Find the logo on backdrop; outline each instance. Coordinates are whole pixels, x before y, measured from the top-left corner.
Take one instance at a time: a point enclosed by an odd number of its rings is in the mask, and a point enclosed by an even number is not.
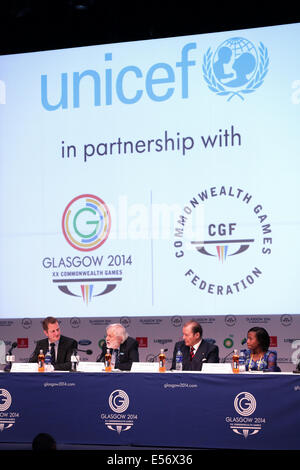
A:
[[[129,407],[130,402],[128,394],[123,390],[118,389],[113,391],[110,395],[108,399],[108,403],[110,410],[114,413],[101,413],[101,420],[103,420],[107,429],[111,431],[115,431],[119,434],[123,431],[127,431],[131,429],[137,419],[137,415],[132,413],[128,414],[126,412]]]
[[[9,391],[3,388],[1,389],[0,390],[0,432],[1,432],[12,427],[15,423],[17,418],[19,418],[19,413],[17,412],[12,411],[8,411],[10,408],[12,404],[12,399],[11,395]]]
[[[257,403],[255,397],[251,393],[247,392],[242,392],[235,396],[233,404],[235,411],[240,416],[226,417],[226,422],[230,424],[230,429],[235,433],[242,436],[246,439],[248,436],[252,436],[259,433],[262,429],[262,425],[266,423],[266,419],[256,416],[252,416],[256,410]]]
[[[239,294],[252,287],[263,277],[263,263],[272,250],[272,229],[267,212],[261,202],[256,200],[254,196],[245,190],[231,186],[221,186],[208,188],[195,194],[184,206],[177,219],[175,230],[175,240],[173,244],[175,251],[175,256],[183,266],[185,279],[193,285],[199,293],[214,294],[220,296]]]
[[[57,257],[47,256],[43,258],[42,265],[44,269],[52,271],[52,283],[64,294],[74,298],[81,298],[87,307],[93,299],[111,293],[123,279],[124,271],[132,265],[132,258],[130,254],[121,253],[107,254],[103,249],[103,245],[108,239],[111,227],[111,217],[108,205],[99,197],[88,193],[74,197],[65,207],[62,218],[62,232],[67,243],[74,249],[79,251],[83,255],[65,255]]]
[[[252,42],[247,39],[240,37],[234,37],[226,40],[214,51],[210,47],[207,51],[204,56],[202,69],[204,78],[210,90],[220,96],[226,96],[229,102],[233,97],[237,97],[243,100],[245,96],[256,91],[263,83],[268,71],[269,61],[268,50],[261,41],[257,49]]]
[[[86,194],[75,197],[67,206],[63,214],[62,221],[62,227],[63,233],[68,243],[74,248],[81,251],[91,251],[98,248],[107,240],[111,226],[111,217],[108,208],[102,199],[96,196]]]

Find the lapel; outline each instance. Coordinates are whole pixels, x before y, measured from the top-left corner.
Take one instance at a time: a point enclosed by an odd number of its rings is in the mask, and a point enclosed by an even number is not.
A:
[[[182,349],[183,357],[183,363],[186,364],[186,363],[189,364],[191,363],[190,358],[190,347],[186,346],[185,344]]]
[[[202,341],[196,352],[192,361],[190,361],[190,348],[186,346],[186,358],[191,362],[195,361],[198,362],[202,362],[203,358],[205,357],[206,351],[206,346],[204,342]]]
[[[202,341],[196,352],[195,357],[197,360],[198,361],[202,361],[205,355],[206,350],[205,345],[202,339]]]
[[[63,354],[63,345],[64,341],[62,336],[61,336],[58,343],[57,352],[56,363],[60,363],[64,362],[64,358],[60,356],[64,355]]]
[[[125,356],[126,350],[126,340],[124,343],[120,344],[119,353],[119,361],[123,359],[122,358]]]
[[[48,338],[46,338],[42,340],[42,343],[40,349],[42,349],[45,356],[49,348],[49,345]]]

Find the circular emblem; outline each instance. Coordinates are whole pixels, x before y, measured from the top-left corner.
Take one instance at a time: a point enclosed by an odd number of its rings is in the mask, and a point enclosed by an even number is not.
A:
[[[281,325],[286,326],[290,326],[292,324],[293,320],[293,319],[292,315],[286,314],[282,315],[281,315],[280,319]]]
[[[88,194],[84,194],[76,197],[67,205],[63,214],[62,221],[62,227],[63,233],[68,243],[74,248],[81,251],[91,251],[100,247],[107,240],[111,226],[111,218],[109,210],[103,200],[96,196]]]
[[[189,282],[199,294],[224,298],[233,295],[242,295],[250,288],[256,287],[257,283],[264,278],[264,267],[272,251],[272,227],[269,221],[269,217],[261,203],[250,193],[240,187],[221,185],[204,189],[194,193],[190,199],[186,201],[178,215],[174,233],[174,255],[183,268],[185,282]],[[234,315],[226,315],[225,322],[227,326],[234,326],[236,319]]]
[[[11,394],[5,389],[0,389],[0,411],[6,411],[11,405],[12,401]]]
[[[257,88],[261,86],[268,71],[269,62],[268,51],[261,42],[257,50],[252,42],[245,38],[241,37],[234,37],[226,40],[218,47],[214,54],[210,47],[204,56],[203,66],[204,78],[207,83],[210,90],[221,96],[228,96],[228,101],[236,96],[243,100],[245,95],[254,92]]]
[[[234,407],[238,414],[242,416],[248,416],[254,413],[254,412],[256,408],[256,401],[253,395],[248,392],[240,392],[235,398],[234,403]]]
[[[224,347],[230,349],[228,348],[232,348],[234,343],[232,339],[231,338],[228,338],[224,339],[223,343]]]
[[[126,392],[122,390],[115,390],[110,394],[109,399],[109,405],[112,410],[117,413],[122,413],[127,410],[127,409],[129,405],[129,398]]]

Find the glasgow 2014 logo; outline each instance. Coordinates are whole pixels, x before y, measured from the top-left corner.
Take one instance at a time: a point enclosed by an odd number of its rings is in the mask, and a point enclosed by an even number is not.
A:
[[[246,439],[250,436],[257,434],[262,430],[262,426],[266,424],[266,417],[261,417],[253,416],[256,410],[257,404],[255,397],[251,393],[247,392],[242,392],[235,396],[234,401],[234,408],[237,414],[238,415],[232,416],[227,416],[225,420],[229,425],[231,430],[236,434],[242,436]]]
[[[121,432],[130,430],[135,423],[138,418],[137,414],[127,412],[130,402],[128,394],[123,390],[117,389],[112,392],[109,397],[108,401],[109,407],[112,412],[108,413],[101,413],[101,420],[103,420],[107,429],[111,431],[116,431],[119,436]]]
[[[90,194],[83,194],[75,197],[64,207],[62,219],[59,217],[64,238],[71,247],[82,252],[82,255],[65,253],[55,256],[51,253],[42,259],[42,268],[51,271],[52,283],[58,287],[59,291],[69,296],[69,299],[82,298],[87,307],[94,298],[101,298],[115,290],[117,286],[123,279],[124,271],[132,265],[132,255],[125,252],[108,252],[102,249],[110,234],[112,219],[109,207],[100,197]],[[90,254],[91,250],[95,253]]]
[[[210,90],[220,96],[227,96],[229,101],[234,97],[238,97],[243,100],[245,95],[255,92],[263,83],[269,67],[269,61],[268,50],[261,42],[257,49],[252,42],[247,39],[240,37],[234,37],[224,41],[214,53],[210,47],[204,55],[202,68],[204,78]]]
[[[13,427],[16,422],[16,421],[20,416],[19,412],[11,411],[12,399],[12,397],[9,391],[3,388],[1,389],[0,390],[0,432],[2,432],[12,427]]]
[[[76,197],[68,204],[63,214],[62,223],[62,227],[64,235],[68,243],[74,248],[81,251],[90,251],[99,248],[107,239],[110,231],[111,223],[111,219],[109,210],[103,200],[96,196],[88,194],[84,194]]]

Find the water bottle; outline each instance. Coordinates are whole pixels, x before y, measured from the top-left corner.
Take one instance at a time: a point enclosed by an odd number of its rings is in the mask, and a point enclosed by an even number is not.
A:
[[[241,372],[245,372],[245,357],[244,350],[241,350],[239,356],[239,371]]]
[[[166,372],[166,358],[164,353],[164,349],[161,349],[161,353],[160,353],[158,358],[159,360],[159,372]]]
[[[182,353],[180,349],[179,348],[176,354],[176,371],[182,371],[182,367],[183,367],[182,363],[183,357]]]
[[[45,372],[50,372],[51,370],[51,354],[49,350],[48,350],[45,356],[44,364],[44,368]]]
[[[232,369],[233,373],[239,373],[239,357],[237,349],[235,349],[233,354],[232,361]]]
[[[112,369],[111,364],[111,353],[110,349],[107,349],[105,356],[105,362],[104,360],[105,367],[105,371],[107,372],[111,372]]]
[[[44,372],[44,363],[45,357],[42,349],[41,349],[39,354],[38,357],[38,372]]]

